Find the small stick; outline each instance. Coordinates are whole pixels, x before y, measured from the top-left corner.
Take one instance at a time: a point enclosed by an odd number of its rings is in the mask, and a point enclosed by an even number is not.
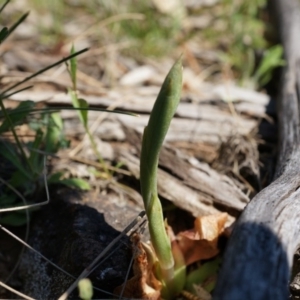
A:
[[[35,300],[35,299],[28,296],[18,291],[7,285],[1,281],[0,282],[0,286],[1,286],[13,293],[17,295],[22,297],[27,300]]]

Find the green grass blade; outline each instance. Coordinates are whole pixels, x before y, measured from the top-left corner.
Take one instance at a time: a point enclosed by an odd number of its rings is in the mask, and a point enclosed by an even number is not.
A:
[[[185,289],[195,294],[194,285],[201,284],[210,277],[216,274],[217,274],[218,271],[220,267],[221,261],[221,259],[222,258],[218,257],[213,260],[205,263],[204,264],[188,274],[185,285]]]
[[[112,113],[128,115],[136,117],[140,115],[131,112],[116,110],[109,110],[101,108],[90,107],[86,108],[78,108],[67,106],[61,106],[57,107],[53,106],[54,107],[44,108],[34,108],[29,110],[27,109],[21,110],[18,112],[12,111],[14,110],[8,111],[6,112],[10,115],[12,115],[17,114],[21,112],[29,112],[29,115],[33,115],[39,113],[52,113],[57,112],[62,110],[91,111],[96,111]],[[5,117],[1,110],[0,111],[0,119],[4,117]]]
[[[76,91],[77,89],[77,81],[76,77],[77,71],[77,62],[76,57],[72,57],[70,60],[70,74],[73,86],[73,90]],[[71,55],[75,53],[75,49],[73,44],[71,50]]]
[[[58,182],[65,185],[69,187],[77,188],[83,190],[90,190],[91,188],[89,184],[86,180],[79,178],[71,178],[67,179],[62,179]]]
[[[24,161],[26,162],[32,173],[34,173],[34,171],[29,161],[28,160],[24,150],[19,139],[15,129],[14,126],[14,125],[10,117],[7,113],[7,111],[5,107],[2,99],[0,94],[0,107],[5,119],[4,123],[6,121],[13,134],[14,138],[20,152],[21,156],[22,156]]]
[[[20,19],[16,22],[9,28],[5,39],[19,26],[22,22],[24,22],[27,17],[28,17],[29,13],[28,11],[27,13],[23,14],[25,15],[22,15]]]
[[[88,113],[89,109],[88,111],[89,106],[86,100],[85,100],[81,98],[78,99],[79,108],[83,108],[86,110],[81,110],[79,111],[82,119],[82,122],[85,128],[87,128],[88,124]]]
[[[11,0],[7,0],[1,7],[0,9],[0,13],[3,11],[6,6],[10,1]]]
[[[79,178],[71,178],[65,179],[61,177],[63,177],[63,173],[62,172],[58,172],[49,176],[47,180],[49,184],[63,184],[69,187],[84,190],[89,190],[91,189],[90,185],[86,180]]]
[[[60,145],[63,138],[62,134],[63,132],[63,122],[59,113],[53,113],[49,115],[49,121],[47,127],[46,135],[45,140],[45,148],[46,152],[55,153],[58,151]]]
[[[275,45],[267,50],[261,62],[258,67],[256,72],[254,76],[253,76],[262,86],[266,84],[271,80],[272,72],[275,68],[286,65],[285,60],[282,59],[283,53],[283,49],[281,45]]]
[[[28,222],[27,218],[26,213],[21,211],[22,212],[7,213],[1,217],[1,224],[3,224],[7,226],[16,226],[16,227],[24,225]]]
[[[36,132],[35,138],[31,145],[30,149],[28,148],[26,148],[30,150],[29,159],[30,162],[34,169],[35,170],[39,172],[41,172],[43,169],[43,163],[42,156],[39,150],[40,150],[40,146],[43,145],[43,133],[41,129],[38,129]]]
[[[0,44],[4,41],[8,34],[8,29],[9,28],[5,27],[0,31]]]
[[[34,86],[29,86],[25,87],[21,89],[14,91],[13,92],[9,94],[3,95],[2,99],[6,99],[12,96],[13,95],[14,95],[21,92],[29,89],[33,87]]]
[[[86,100],[82,99],[78,99],[76,91],[72,90],[69,90],[69,93],[71,97],[72,103],[74,108],[79,109],[78,112],[79,118],[85,129],[86,130],[87,130],[88,114],[88,104]]]
[[[0,144],[0,150],[1,156],[2,156],[6,159],[11,162],[13,166],[15,166],[17,170],[21,172],[28,180],[31,180],[32,179],[31,175],[26,169],[24,166],[24,164],[20,158],[20,157],[11,144],[5,142]]]
[[[15,126],[20,124],[23,122],[30,112],[30,111],[34,105],[34,102],[30,101],[24,101],[20,103],[18,107],[12,110],[15,114],[11,114],[9,110],[8,112],[6,109],[7,115],[10,117],[6,117],[0,126],[0,133],[2,133],[11,129],[11,127],[15,127]]]

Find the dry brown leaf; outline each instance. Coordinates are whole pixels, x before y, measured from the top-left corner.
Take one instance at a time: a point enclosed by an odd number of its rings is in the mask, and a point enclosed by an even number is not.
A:
[[[153,261],[149,256],[149,251],[144,251],[146,250],[145,246],[141,243],[139,234],[135,234],[132,239],[133,244],[136,250],[135,252],[136,254],[134,259],[133,270],[134,276],[125,283],[125,287],[123,291],[124,285],[117,287],[114,292],[115,294],[120,295],[123,289],[122,297],[131,298],[145,299],[154,300],[160,299],[161,284],[155,277],[153,273],[154,266]]]
[[[221,233],[223,232],[225,223],[226,223],[228,217],[228,213],[222,213],[218,214],[210,215],[196,218],[194,224],[196,232],[198,232],[199,236],[199,239],[205,239],[209,241],[213,241],[218,238]]]
[[[226,213],[220,213],[207,216],[197,217],[194,223],[194,229],[186,231],[179,233],[177,237],[179,245],[184,255],[185,259],[187,265],[202,259],[207,259],[211,258],[215,256],[220,252],[217,246],[218,238],[222,233],[224,231],[224,227],[227,220],[228,214]]]

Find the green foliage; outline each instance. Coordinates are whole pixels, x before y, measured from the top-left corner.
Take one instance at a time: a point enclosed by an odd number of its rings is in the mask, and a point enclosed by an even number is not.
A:
[[[6,0],[3,4],[0,9],[0,13],[1,13],[9,2],[11,0]]]
[[[0,126],[0,134],[2,134],[10,129],[11,126],[15,127],[15,126],[24,124],[26,122],[26,118],[28,115],[30,111],[34,106],[34,102],[32,101],[27,100],[20,103],[17,108],[14,109],[8,112],[8,114],[9,118],[5,118],[1,125]],[[0,113],[3,118],[3,115],[1,111],[0,112]]]
[[[66,13],[72,13],[66,10],[66,2],[59,0],[44,1],[36,0],[30,0],[31,3],[35,8],[41,16],[46,16],[44,15],[50,13],[50,17],[47,22],[39,22],[39,30],[43,32],[41,39],[41,43],[48,45],[54,45],[60,41],[64,35],[63,24],[64,18]],[[49,23],[50,20],[50,25]]]
[[[174,65],[168,74],[162,86],[151,113],[148,124],[144,131],[142,145],[140,165],[140,178],[141,190],[145,208],[149,223],[149,228],[152,244],[159,262],[160,270],[158,275],[163,282],[163,288],[162,292],[164,297],[171,298],[176,290],[175,286],[175,282],[184,282],[184,278],[181,279],[175,278],[175,273],[179,276],[185,276],[185,272],[175,272],[174,267],[175,266],[171,246],[170,240],[166,232],[163,218],[162,209],[157,190],[157,173],[159,154],[162,145],[170,124],[180,100],[182,84],[182,63],[180,58]]]
[[[260,83],[262,86],[266,84],[271,80],[272,72],[275,68],[286,65],[285,64],[285,62],[282,58],[283,54],[283,49],[281,45],[277,45],[268,49],[264,54],[264,56],[262,60],[253,77],[256,81]]]
[[[8,34],[8,30],[7,27],[4,27],[0,32],[0,44],[4,41]]]
[[[264,9],[267,0],[220,0],[215,5],[207,7],[202,5],[200,9],[187,9],[187,17],[198,18],[205,16],[211,19],[209,25],[199,30],[187,27],[189,20],[170,14],[163,14],[156,10],[151,1],[143,1],[129,0],[117,1],[105,0],[88,2],[81,0],[67,3],[62,1],[41,1],[33,0],[29,1],[41,13],[50,12],[51,16],[59,26],[47,29],[44,36],[55,41],[54,44],[60,41],[63,34],[62,26],[76,16],[88,15],[92,25],[90,29],[95,27],[94,35],[100,47],[110,44],[126,42],[129,46],[121,51],[136,59],[147,56],[166,56],[171,54],[186,41],[194,37],[205,45],[212,45],[207,48],[218,51],[222,62],[219,69],[232,69],[234,78],[238,80],[240,85],[257,88],[265,84],[270,79],[270,75],[261,77],[256,75],[258,69],[261,63],[261,59],[271,46],[265,37],[269,27]],[[268,70],[269,75],[276,66],[282,66],[281,57],[277,61]]]
[[[233,71],[234,78],[238,79],[240,85],[245,86],[249,86],[253,88],[257,88],[267,84],[271,77],[272,71],[277,67],[282,65],[282,58],[279,52],[273,53],[272,58],[272,64],[268,59],[266,62],[266,56],[270,55],[269,51],[274,51],[270,44],[265,37],[269,25],[264,17],[264,9],[266,5],[266,0],[239,0],[235,1],[229,0],[222,0],[214,7],[201,10],[197,14],[209,14],[213,15],[212,21],[211,25],[203,29],[199,34],[205,42],[210,44],[210,49],[219,49],[219,54],[223,63]],[[263,71],[260,67],[264,64]],[[276,49],[282,48],[277,45]],[[261,74],[262,70],[264,74]]]
[[[52,154],[56,152],[67,143],[63,135],[63,123],[58,113],[52,110],[41,110],[35,109],[35,103],[29,100],[21,102],[16,108],[7,110],[3,100],[14,94],[30,87],[26,87],[18,90],[17,88],[22,84],[51,68],[79,54],[79,51],[45,68],[10,86],[4,90],[0,91],[0,137],[1,176],[0,195],[0,211],[4,208],[6,212],[1,214],[1,223],[16,226],[23,225],[28,219],[25,211],[7,212],[15,207],[20,207],[20,200],[22,199],[22,204],[29,204],[33,202],[27,202],[24,197],[27,197],[33,200],[35,194],[42,190],[45,184],[43,176],[45,169],[45,155]],[[30,124],[34,131],[34,135],[32,139],[26,143],[22,141],[18,135],[18,127],[25,124]],[[4,27],[0,32],[0,41],[1,43],[27,18],[28,12],[19,18],[11,27]],[[89,188],[88,184],[81,180],[71,179],[62,179],[61,182],[69,186],[85,189]],[[5,137],[9,136],[9,133],[12,133],[13,140],[8,141]],[[0,9],[1,12],[8,2],[7,0]],[[35,122],[31,116],[35,115]],[[87,50],[83,49],[81,53]]]
[[[111,25],[111,29],[118,40],[126,39],[132,42],[133,45],[128,52],[129,55],[132,50],[134,55],[139,57],[144,56],[152,56],[159,57],[167,55],[179,44],[179,39],[181,28],[180,20],[176,17],[172,15],[165,15],[160,13],[152,7],[148,1],[128,1],[127,5],[131,11],[139,13],[143,15],[143,20],[125,20],[120,22],[116,22]],[[118,8],[119,12],[122,8]],[[116,13],[116,9],[112,11]]]
[[[200,267],[189,273],[187,276],[185,284],[185,289],[191,293],[195,293],[194,286],[195,285],[201,285],[209,292],[211,292],[214,287],[214,281],[207,284],[205,284],[205,281],[209,279],[211,277],[216,275],[220,267],[221,260],[219,256],[213,260],[205,263]]]
[[[20,19],[16,21],[8,30],[8,32],[6,36],[7,37],[21,24],[23,23],[28,16],[29,14],[29,12],[26,13],[19,18]]]
[[[69,89],[69,94],[71,97],[72,103],[74,108],[78,108],[81,110],[78,110],[78,114],[80,121],[84,127],[87,133],[89,131],[88,126],[88,108],[89,106],[86,100],[82,99],[77,97],[77,95],[76,91],[70,90]]]
[[[43,111],[40,115],[35,115],[34,122],[31,115],[34,110],[34,104],[31,100],[22,102],[14,109],[6,111],[6,116],[0,126],[0,133],[9,132],[12,127],[14,131],[19,125],[28,124],[34,130],[35,134],[33,139],[25,144],[19,143],[23,152],[13,144],[4,140],[0,140],[0,149],[1,157],[5,159],[9,173],[6,180],[9,185],[21,192],[26,197],[31,196],[40,191],[44,186],[42,175],[45,167],[44,162],[44,156],[48,154],[54,154],[60,149],[69,145],[63,134],[63,123],[59,113]],[[89,185],[85,180],[73,178],[65,179],[61,174],[60,176],[48,181],[49,184],[58,183],[71,187],[86,190],[90,189]],[[2,187],[0,193],[0,208],[6,207],[7,199],[10,199],[10,207],[15,206],[19,200],[15,196],[14,191],[7,187]],[[11,213],[2,218],[6,224],[15,225],[24,224],[16,221],[16,213]],[[21,211],[18,216],[22,215]]]
[[[26,214],[24,211],[16,211],[18,212],[10,213],[5,213],[5,214],[1,216],[1,224],[11,226],[21,226],[27,223],[27,219]]]
[[[100,46],[105,46],[109,44],[118,43],[125,41],[132,45],[126,53],[133,57],[154,56],[162,56],[173,51],[178,44],[179,37],[181,33],[180,22],[176,17],[159,13],[153,6],[151,1],[138,1],[134,0],[112,1],[111,0],[89,1],[79,0],[71,2],[59,1],[60,0],[50,1],[29,0],[29,4],[42,15],[48,13],[50,19],[54,25],[50,27],[41,26],[40,29],[43,33],[41,41],[42,43],[54,45],[61,41],[64,34],[64,24],[72,21],[76,16],[81,17],[86,14],[91,21],[92,26],[98,24],[95,28],[94,36]],[[139,17],[133,17],[129,14],[139,14]],[[107,22],[107,25],[102,25]]]
[[[90,190],[91,187],[90,186],[88,182],[82,179],[78,178],[67,178],[69,179],[63,178],[64,174],[61,172],[57,172],[59,173],[55,173],[50,176],[49,175],[48,182],[50,184],[63,184],[69,187],[84,190]]]
[[[148,124],[144,131],[141,158],[141,184],[146,210],[151,204],[151,195],[157,195],[156,184],[157,186],[157,180],[156,175],[158,163],[159,153],[171,121],[174,115],[180,99],[182,80],[182,67],[181,60],[178,60],[167,76],[162,86],[151,113]]]
[[[64,148],[69,144],[67,140],[65,138],[63,132],[63,121],[61,118],[60,114],[56,112],[56,113],[45,114],[44,118],[47,125],[46,127],[45,134],[45,151],[48,153],[56,153],[59,149]]]
[[[32,196],[42,188],[44,183],[41,176],[44,170],[44,162],[43,145],[50,144],[49,141],[50,137],[45,130],[40,127],[36,131],[34,139],[26,144],[20,144],[24,152],[22,156],[19,148],[15,147],[13,143],[3,140],[5,139],[0,140],[0,151],[3,163],[3,167],[2,171],[6,178],[5,180],[7,184],[6,186],[2,185],[0,191],[0,209],[4,208],[18,206],[20,201],[15,192],[16,189],[21,192],[25,197]],[[24,101],[19,104],[17,108],[6,112],[6,117],[3,121],[0,127],[0,134],[11,130],[11,129],[28,122],[28,117],[30,113],[30,109],[34,107],[34,103],[30,101]],[[26,221],[26,212],[18,211],[20,212],[6,213],[1,216],[1,223],[3,224],[16,226],[23,225]]]
[[[253,74],[255,66],[255,51],[263,49],[267,46],[263,36],[265,27],[263,22],[258,18],[259,10],[262,9],[265,4],[265,0],[255,0],[237,1],[233,2],[228,0],[223,0],[224,12],[220,17],[221,22],[223,22],[224,26],[220,33],[223,37],[224,44],[226,45],[226,50],[222,54],[224,61],[234,68],[241,76],[240,80],[243,85]]]
[[[85,131],[88,136],[93,150],[96,156],[101,164],[103,169],[108,176],[110,176],[110,173],[99,151],[98,151],[96,143],[94,138],[90,131],[89,127],[88,126],[88,109],[89,107],[87,101],[81,98],[78,98],[76,87],[77,85],[76,79],[77,69],[77,62],[75,57],[73,57],[70,61],[70,67],[68,70],[71,78],[72,84],[72,89],[69,89],[69,94],[71,98],[72,102],[74,108],[78,109],[78,112],[79,118],[81,122],[84,127]],[[75,50],[73,45],[71,49],[71,54],[73,54]]]
[[[203,265],[186,276],[186,264],[182,253],[180,249],[176,244],[171,247],[170,238],[166,232],[161,203],[158,196],[157,187],[157,174],[159,154],[172,119],[179,104],[182,84],[182,64],[180,58],[173,66],[165,79],[150,115],[148,124],[144,130],[141,153],[140,166],[140,178],[141,190],[145,208],[149,223],[149,230],[152,244],[160,267],[156,271],[157,278],[161,280],[162,284],[161,296],[165,299],[172,299],[182,291],[184,288],[194,293],[194,284],[202,284],[207,291],[211,292],[214,287],[215,281],[204,282],[208,279],[215,275],[220,266],[220,257]]]
[[[70,60],[70,70],[69,70],[73,87],[73,88],[76,92],[77,88],[77,81],[76,77],[77,71],[77,61],[75,57],[72,57]],[[73,44],[70,53],[73,54],[75,53],[75,49]]]

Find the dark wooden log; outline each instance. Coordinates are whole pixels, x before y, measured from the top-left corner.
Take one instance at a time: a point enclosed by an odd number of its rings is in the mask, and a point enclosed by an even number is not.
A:
[[[225,254],[224,261],[218,280],[213,300],[238,300],[243,299],[260,300],[283,300],[289,298],[289,283],[294,254],[300,243],[300,179],[299,114],[300,78],[299,74],[300,52],[300,2],[296,0],[272,0],[270,4],[277,14],[277,25],[280,29],[280,36],[284,47],[285,57],[287,64],[283,72],[281,92],[278,98],[279,134],[279,154],[275,181],[257,195],[247,206],[241,216],[234,230]]]

